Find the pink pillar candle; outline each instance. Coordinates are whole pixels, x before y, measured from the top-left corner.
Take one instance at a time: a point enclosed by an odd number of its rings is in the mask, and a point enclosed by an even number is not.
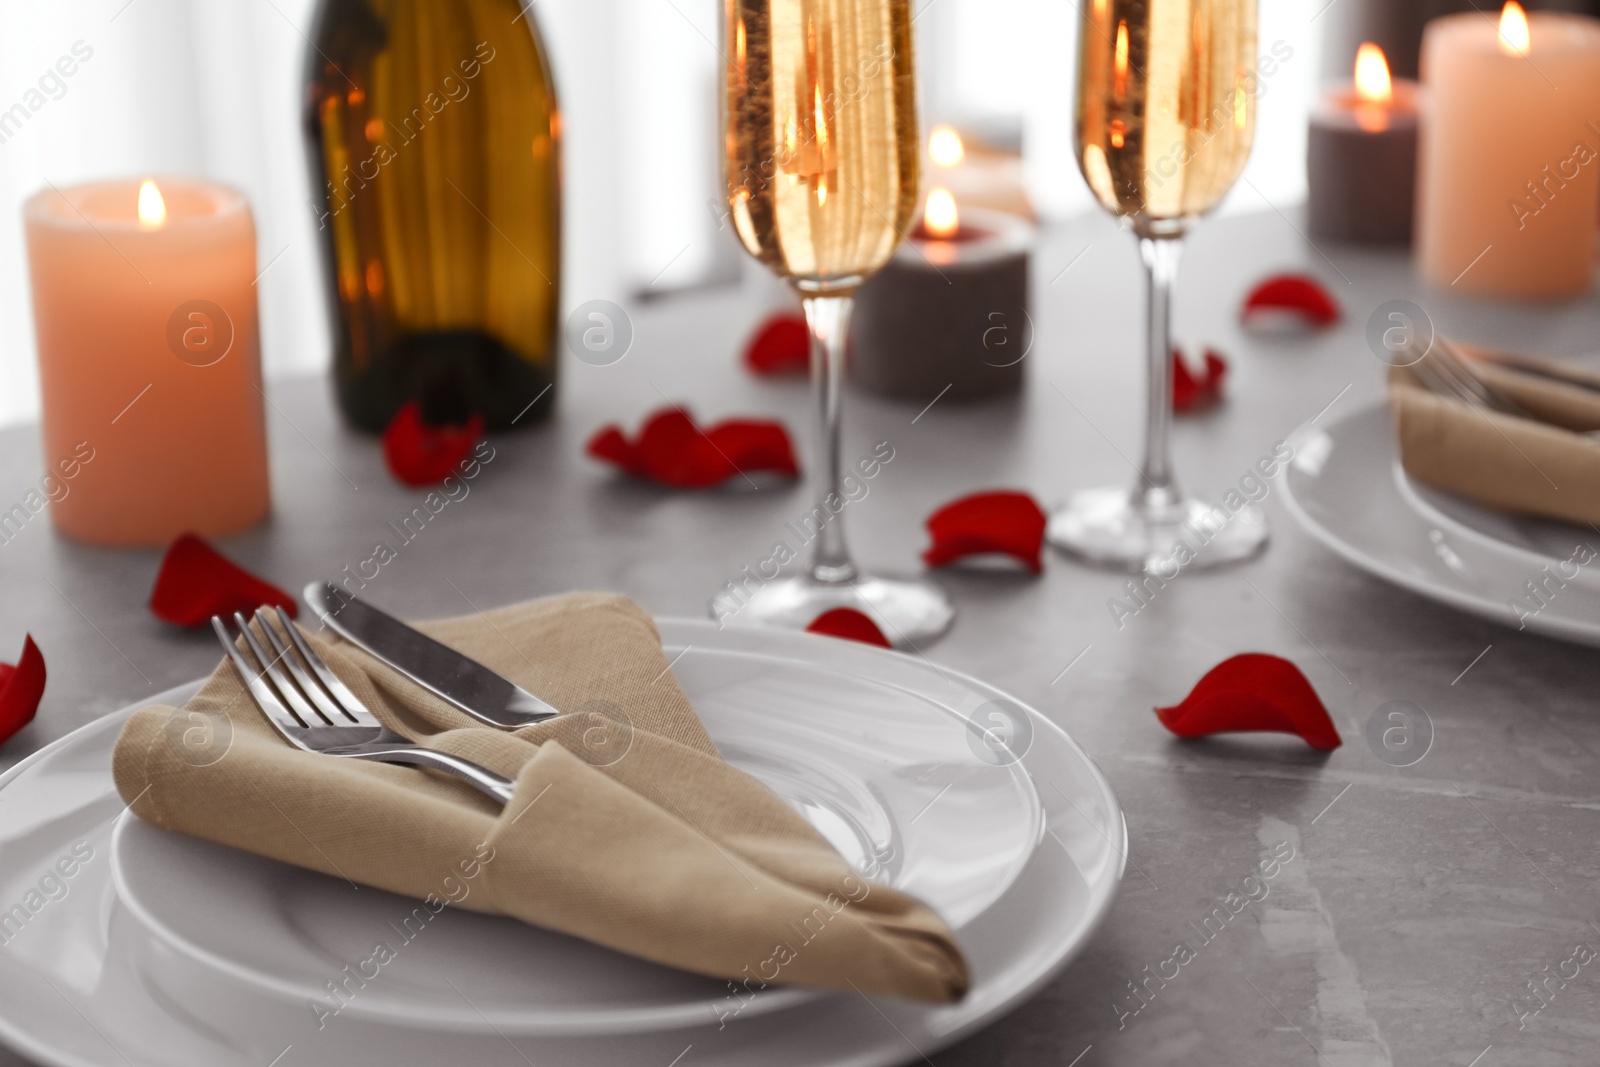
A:
[[[1422,76],[1428,95],[1419,162],[1416,247],[1419,270],[1432,285],[1469,293],[1534,299],[1568,297],[1587,292],[1593,282],[1597,213],[1600,209],[1600,20],[1545,11],[1525,17],[1511,4],[1500,19],[1475,11],[1430,21],[1423,37]]]
[[[252,214],[242,194],[224,186],[188,179],[116,181],[41,191],[24,208],[43,403],[44,463],[65,491],[52,494],[51,514],[57,530],[79,539],[106,545],[164,545],[182,531],[212,536],[235,532],[264,518],[270,506],[255,289],[256,245]]]

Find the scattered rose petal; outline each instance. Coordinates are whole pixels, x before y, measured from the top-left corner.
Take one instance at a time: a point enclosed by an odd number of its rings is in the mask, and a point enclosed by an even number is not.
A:
[[[842,607],[830,610],[817,617],[806,629],[807,633],[820,634],[886,648],[890,648],[891,644],[876,624],[865,614],[852,608]]]
[[[1174,351],[1172,399],[1174,412],[1186,413],[1203,409],[1221,400],[1223,382],[1228,369],[1226,360],[1217,352],[1207,349],[1204,354],[1204,373],[1197,377],[1179,351]]]
[[[805,375],[809,371],[811,338],[808,324],[804,317],[791,314],[778,314],[767,319],[758,329],[745,349],[744,362],[748,369],[761,376]]]
[[[588,453],[637,477],[679,488],[708,488],[737,475],[764,471],[794,478],[799,472],[790,438],[782,425],[769,421],[734,419],[700,430],[686,409],[673,407],[656,412],[645,421],[636,441],[630,441],[619,427],[610,424],[596,433],[587,446]]]
[[[203,625],[212,615],[228,615],[236,611],[251,612],[264,605],[279,605],[293,617],[298,613],[295,601],[284,591],[258,578],[225,558],[206,542],[193,534],[182,534],[171,544],[163,560],[149,601],[150,611],[160,619],[181,626]]]
[[[1270,277],[1256,286],[1247,297],[1241,310],[1241,321],[1254,329],[1302,332],[1306,330],[1327,327],[1338,321],[1342,315],[1339,306],[1321,283],[1313,276],[1302,274],[1281,274]]]
[[[1253,653],[1234,656],[1209,671],[1179,705],[1155,709],[1159,720],[1179,737],[1194,738],[1222,732],[1272,731],[1298,735],[1313,748],[1326,751],[1340,747],[1341,739],[1327,711],[1306,677],[1291,661],[1272,655]]]
[[[429,426],[423,423],[420,405],[414,401],[402,406],[383,434],[383,448],[388,468],[399,481],[410,486],[425,486],[438,484],[455,471],[459,463],[469,455],[484,434],[484,419],[474,414],[465,426]]]
[[[932,538],[932,544],[923,554],[924,561],[931,567],[941,567],[968,556],[999,553],[1012,557],[1036,574],[1042,572],[1042,549],[1047,517],[1036,501],[1028,494],[1014,491],[994,491],[970,495],[946,504],[929,516],[925,523]]]
[[[0,663],[0,746],[4,744],[33,720],[44,691],[46,680],[46,669],[44,660],[32,638],[27,635],[21,656],[16,665]]]

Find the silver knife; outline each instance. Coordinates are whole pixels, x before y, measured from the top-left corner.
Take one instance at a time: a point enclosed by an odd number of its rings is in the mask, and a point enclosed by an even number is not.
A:
[[[327,627],[429,691],[482,722],[503,729],[514,729],[558,716],[561,712],[497,673],[328,582],[310,582],[303,595],[311,610]]]

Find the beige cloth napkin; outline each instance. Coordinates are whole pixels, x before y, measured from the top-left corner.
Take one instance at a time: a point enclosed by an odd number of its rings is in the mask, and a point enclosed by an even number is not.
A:
[[[465,756],[516,780],[515,797],[504,810],[459,782],[424,771],[302,753],[282,741],[262,719],[232,665],[225,662],[183,710],[147,707],[131,717],[114,749],[117,789],[138,815],[152,824],[442,905],[507,915],[648,959],[758,989],[768,983],[817,986],[931,1002],[955,1001],[969,985],[965,961],[948,927],[923,903],[857,875],[807,822],[755,780],[723,762],[670,671],[651,618],[634,603],[614,595],[579,593],[423,625],[421,629],[516,681],[563,711],[562,717],[512,733],[486,728],[336,637],[306,634],[340,677],[393,729],[429,746]],[[211,744],[193,747],[210,730]]]
[[[1460,346],[1475,357],[1474,371],[1533,415],[1531,419],[1478,409],[1428,391],[1409,368],[1396,368],[1390,371],[1388,396],[1397,431],[1402,465],[1409,475],[1428,485],[1465,496],[1493,508],[1583,524],[1600,523],[1600,439],[1584,437],[1585,431],[1600,430],[1600,377],[1567,364],[1543,364],[1555,372],[1593,381],[1594,389],[1556,381],[1489,361],[1494,353]],[[1526,357],[1514,357],[1536,367],[1543,362]]]

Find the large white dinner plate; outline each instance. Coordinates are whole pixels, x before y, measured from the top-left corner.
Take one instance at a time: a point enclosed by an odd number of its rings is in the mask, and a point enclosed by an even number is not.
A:
[[[1527,599],[1526,582],[1544,580],[1543,568],[1569,558],[1573,545],[1553,557],[1533,548],[1528,540],[1516,543],[1504,524],[1495,533],[1485,518],[1472,516],[1465,504],[1445,504],[1450,513],[1440,513],[1444,494],[1420,495],[1401,470],[1388,409],[1380,405],[1354,412],[1303,441],[1285,477],[1285,503],[1302,525],[1337,554],[1364,570],[1428,598],[1507,626],[1592,645],[1600,645],[1600,583],[1584,578],[1569,583],[1541,605]],[[1512,602],[1521,601],[1527,610],[1519,612]]]
[[[41,1063],[101,1067],[341,1064],[352,1062],[517,1064],[568,1067],[671,1061],[692,1046],[695,1062],[713,1067],[879,1067],[942,1047],[1029,996],[1082,946],[1109,907],[1125,863],[1126,831],[1112,791],[1082,751],[1045,719],[1013,702],[1002,705],[1021,717],[1014,768],[980,758],[964,716],[987,713],[1005,694],[923,660],[826,638],[761,630],[718,631],[710,622],[667,620],[661,626],[668,649],[692,648],[675,668],[711,727],[721,702],[736,703],[744,684],[711,666],[724,655],[762,678],[787,665],[818,668],[826,675],[870,680],[884,697],[897,693],[950,716],[949,764],[910,775],[946,784],[940,774],[984,776],[1013,770],[1035,786],[1042,817],[1028,832],[1043,837],[1003,896],[962,925],[958,935],[973,967],[974,987],[961,1004],[931,1008],[849,995],[822,996],[787,1006],[774,989],[750,1002],[731,996],[694,1026],[601,1033],[527,1034],[499,1028],[457,1030],[428,1019],[397,1020],[347,1011],[321,1022],[306,1005],[246,989],[197,967],[117,899],[112,871],[111,829],[125,810],[109,779],[109,753],[126,711],[98,721],[34,755],[0,778],[0,902],[43,902],[0,950],[0,1038]],[[854,734],[892,763],[899,743],[867,708],[856,708],[866,724]],[[767,743],[758,730],[745,744],[718,737],[730,759],[758,762]],[[845,824],[862,841],[875,841],[870,807],[854,809],[834,798],[828,808],[857,811]],[[35,897],[47,873],[63,856],[76,856],[72,875]],[[363,995],[402,975],[403,955]],[[960,787],[952,785],[914,825],[918,826]],[[898,831],[898,808],[876,801]],[[908,849],[899,876],[915,866]]]
[[[595,1034],[696,1026],[715,1016],[728,994],[726,983],[651,964],[506,918],[447,909],[436,918],[412,919],[418,902],[148,826],[129,812],[113,833],[111,863],[119,901],[163,944],[144,969],[153,982],[175,994],[199,982],[226,981],[239,991],[301,1006],[317,1002],[340,1015],[439,1028],[555,1035]],[[929,903],[957,931],[998,899],[1012,883],[1040,838],[1042,812],[1034,788],[1019,765],[979,761],[961,707],[830,665],[730,648],[719,642],[666,642],[678,678],[726,759],[759,779],[805,815],[860,871]],[[382,944],[406,965],[383,964],[383,980],[360,984],[360,969]],[[789,1006],[816,994],[791,988],[746,1008],[752,1015]]]

